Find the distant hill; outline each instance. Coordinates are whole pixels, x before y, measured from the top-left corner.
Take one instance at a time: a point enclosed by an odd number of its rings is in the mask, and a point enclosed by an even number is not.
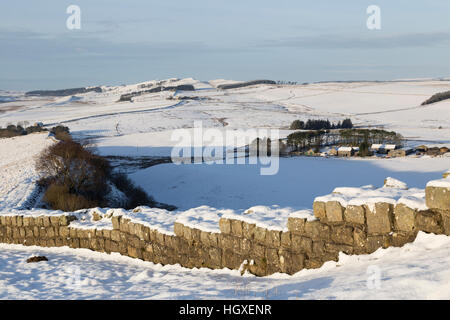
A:
[[[39,90],[26,92],[26,95],[41,96],[54,96],[56,97],[73,95],[85,93],[93,91],[96,92],[102,92],[102,89],[99,87],[93,87],[85,88],[87,87],[82,87],[80,88],[75,88],[56,90]]]
[[[220,89],[226,90],[227,89],[233,89],[238,88],[255,85],[262,84],[270,84],[275,85],[276,83],[275,81],[271,80],[255,80],[251,81],[243,82],[218,85],[217,88]]]

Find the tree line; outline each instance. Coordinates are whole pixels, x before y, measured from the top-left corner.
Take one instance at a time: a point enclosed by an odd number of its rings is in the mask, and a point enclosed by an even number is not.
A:
[[[395,132],[378,129],[346,129],[338,131],[322,130],[298,131],[287,136],[287,145],[296,151],[304,151],[313,148],[315,152],[319,152],[320,147],[334,145],[343,145],[363,148],[361,149],[362,153],[366,153],[372,144],[394,144],[401,147],[403,143],[403,137],[399,134]]]
[[[294,120],[290,126],[290,130],[320,130],[343,129],[349,129],[353,128],[353,124],[351,119],[347,118],[337,123],[332,123],[328,120],[314,119],[310,119],[305,122],[300,120]]]

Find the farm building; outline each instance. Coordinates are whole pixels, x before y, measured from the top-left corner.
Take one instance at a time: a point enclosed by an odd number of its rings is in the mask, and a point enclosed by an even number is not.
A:
[[[370,151],[377,153],[382,146],[382,144],[372,144],[371,148],[370,146]]]
[[[343,157],[350,157],[354,155],[354,149],[351,147],[340,147],[338,150],[338,156]]]
[[[337,156],[338,154],[338,152],[336,148],[332,148],[328,151],[328,155],[331,156]]]
[[[404,157],[408,155],[413,153],[415,151],[412,149],[395,149],[397,150],[392,150],[388,152],[388,156],[391,157]]]
[[[440,148],[436,147],[431,147],[433,148],[428,148],[428,149],[425,154],[431,156],[436,156],[441,155],[441,153]]]
[[[394,144],[385,144],[387,145],[382,145],[379,149],[378,153],[384,154],[388,154],[391,151],[398,149],[398,148],[399,147]]]
[[[415,148],[417,152],[421,153],[425,153],[428,149],[428,147],[424,145],[421,145]]]

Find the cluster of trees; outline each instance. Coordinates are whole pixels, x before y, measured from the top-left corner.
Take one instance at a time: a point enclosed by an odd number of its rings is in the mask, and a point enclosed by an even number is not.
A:
[[[111,184],[124,193],[127,199],[122,207],[129,209],[144,205],[153,207],[158,204],[143,189],[137,186],[124,174],[115,174],[108,160],[98,155],[94,154],[87,144],[81,144],[71,139],[70,134],[67,127],[60,126],[54,128],[55,136],[63,138],[58,143],[51,146],[42,153],[36,163],[36,168],[42,177],[37,184],[46,189],[43,199],[53,210],[74,211],[81,209],[95,207],[108,207],[111,200],[108,196],[111,191]]]
[[[326,131],[320,130],[316,130],[312,131],[301,131],[295,132],[287,136],[287,145],[291,147],[296,151],[305,150],[312,148],[318,153],[320,147],[325,144],[324,140],[327,134]]]
[[[403,139],[402,135],[397,133],[393,131],[389,131],[378,129],[349,129],[345,130],[341,130],[339,133],[339,143],[351,146],[360,146],[364,142],[369,145],[376,144],[394,144],[399,146],[403,146]]]
[[[5,128],[0,128],[0,138],[8,138],[18,136],[26,135],[31,133],[38,132],[46,131],[48,130],[38,125],[30,126],[26,127],[25,128],[23,124],[11,125],[13,124],[9,125]]]
[[[342,129],[349,129],[353,128],[352,120],[348,118],[340,122],[336,123],[332,123],[328,120],[320,120],[310,119],[305,122],[300,120],[294,120],[289,128],[292,130],[319,130]]]
[[[424,105],[430,104],[445,100],[450,99],[450,91],[446,91],[448,92],[443,92],[435,94],[428,99],[424,102],[421,104]]]
[[[46,132],[50,131],[50,133],[54,134],[57,139],[62,140],[71,140],[69,129],[70,128],[60,125],[54,127],[49,130],[41,125],[43,124],[36,124],[32,126],[27,126],[28,122],[21,122],[16,125],[9,124],[6,128],[0,128],[0,138],[8,138],[12,137],[25,135],[37,132]]]
[[[315,130],[295,132],[287,136],[287,145],[296,151],[305,151],[313,148],[315,152],[319,152],[320,147],[334,145],[344,145],[358,147],[360,148],[360,155],[365,156],[369,155],[370,153],[369,149],[372,144],[394,144],[400,146],[403,144],[403,138],[399,133],[377,129],[345,129],[337,132],[331,132],[328,130]]]

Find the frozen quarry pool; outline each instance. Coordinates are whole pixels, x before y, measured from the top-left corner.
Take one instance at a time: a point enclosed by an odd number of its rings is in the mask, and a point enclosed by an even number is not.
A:
[[[311,208],[314,197],[331,193],[336,187],[358,187],[366,185],[381,187],[386,177],[391,177],[405,182],[408,186],[423,189],[428,181],[440,178],[450,165],[450,158],[423,158],[371,159],[367,160],[357,159],[335,159],[300,157],[293,158],[280,158],[279,170],[278,174],[270,176],[261,176],[258,165],[223,165],[191,164],[180,165],[170,164],[163,164],[137,171],[129,177],[159,201],[174,205],[183,210],[205,205],[217,208],[227,208],[237,210],[244,210],[257,205],[288,207],[298,210]]]

